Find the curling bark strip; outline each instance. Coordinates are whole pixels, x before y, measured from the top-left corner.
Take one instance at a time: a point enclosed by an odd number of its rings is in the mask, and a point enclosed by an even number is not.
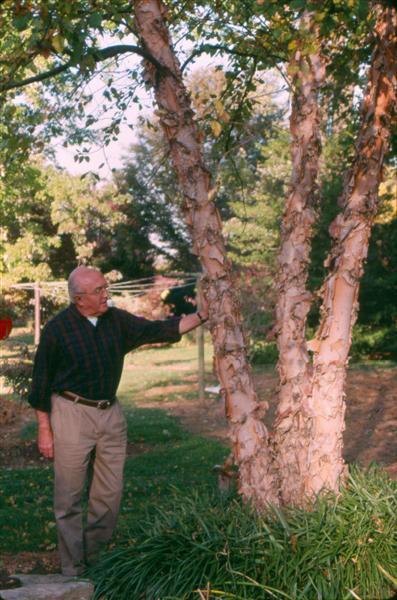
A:
[[[203,290],[209,302],[210,326],[216,359],[217,370],[225,399],[226,413],[230,424],[234,459],[239,471],[239,489],[244,498],[249,499],[259,508],[269,503],[279,503],[266,429],[261,419],[260,409],[246,355],[246,345],[242,328],[239,303],[231,273],[230,263],[226,256],[219,213],[213,201],[215,190],[211,185],[211,176],[203,161],[201,145],[189,96],[183,82],[179,64],[173,51],[165,19],[165,8],[159,0],[135,0],[134,5],[136,27],[143,46],[164,68],[159,69],[149,62],[145,64],[146,75],[153,87],[158,109],[157,113],[166,138],[169,144],[173,163],[184,198],[184,210],[186,221],[192,234],[193,250],[200,258],[204,274]]]
[[[293,55],[289,67],[293,86],[292,107],[290,119],[292,166],[292,174],[281,229],[281,245],[279,257],[278,296],[276,311],[279,356],[278,367],[280,380],[279,401],[274,430],[275,447],[278,471],[282,476],[280,480],[282,498],[285,503],[298,503],[303,494],[307,466],[306,459],[310,421],[307,412],[307,398],[310,391],[311,365],[305,338],[306,318],[310,309],[312,298],[306,286],[308,273],[313,225],[316,219],[316,209],[318,194],[317,181],[321,149],[320,126],[321,119],[318,96],[325,77],[325,66],[321,55],[319,38],[312,13],[305,12],[301,21],[302,40]],[[304,50],[308,43],[317,49],[308,54]]]
[[[325,263],[331,270],[324,284],[323,291],[322,319],[313,346],[313,386],[309,406],[312,417],[312,428],[308,459],[310,478],[306,480],[306,494],[311,497],[326,489],[337,490],[344,477],[345,467],[342,455],[345,405],[344,394],[347,364],[353,326],[357,316],[359,284],[367,254],[371,230],[378,206],[378,188],[381,180],[383,161],[388,148],[392,123],[397,114],[397,13],[391,2],[378,2],[373,6],[376,15],[375,46],[371,61],[367,88],[363,103],[361,122],[353,163],[346,175],[340,203],[343,209],[330,226],[333,246]]]

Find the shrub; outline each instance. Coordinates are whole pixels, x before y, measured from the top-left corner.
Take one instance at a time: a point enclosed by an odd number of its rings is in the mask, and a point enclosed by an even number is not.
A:
[[[244,329],[248,346],[249,361],[253,364],[269,364],[274,365],[277,361],[277,352],[275,343],[269,342],[268,337],[273,327],[275,295],[273,285],[273,276],[268,267],[258,265],[254,266],[253,265],[239,270],[235,275],[238,280],[240,294],[239,294],[244,325]]]
[[[26,321],[32,313],[32,308],[30,302],[32,294],[29,290],[19,289],[5,288],[0,297],[0,311],[1,315],[6,315],[11,317],[14,322],[26,322]]]
[[[390,327],[376,328],[368,326],[355,325],[352,343],[349,353],[353,361],[368,360],[388,360],[397,361],[397,331],[395,326]],[[275,365],[278,358],[278,352],[276,343],[267,341],[263,339],[253,339],[249,348],[249,356],[251,364],[262,364]],[[309,340],[315,333],[309,330],[308,335]]]
[[[350,353],[353,360],[361,360],[366,359],[371,360],[397,360],[397,327],[394,325],[390,327],[375,328],[372,326],[356,325],[353,332],[353,338]]]
[[[96,582],[95,598],[105,600],[164,599],[213,598],[232,598],[236,600],[262,598],[287,598],[295,600],[340,600],[350,598],[368,599],[387,598],[392,595],[392,586],[397,584],[397,534],[395,516],[397,512],[397,483],[390,480],[379,470],[372,468],[366,473],[353,469],[346,487],[338,499],[331,495],[318,500],[311,511],[297,509],[271,510],[265,515],[256,514],[234,496],[207,495],[200,490],[188,496],[173,492],[169,499],[170,505],[153,511],[132,530],[124,546],[116,549],[89,572]]]
[[[275,365],[277,361],[278,357],[278,351],[277,346],[275,342],[271,342],[261,341],[253,341],[250,346],[249,351],[249,357],[251,364],[258,364]]]
[[[0,374],[5,380],[6,384],[10,385],[12,392],[19,396],[21,399],[26,400],[31,386],[32,378],[33,364],[31,358],[27,358],[17,362],[5,361],[0,367]]]
[[[67,307],[68,301],[65,296],[65,292],[63,290],[56,293],[56,290],[50,294],[42,295],[41,300],[40,313],[41,311],[41,319],[42,323],[46,323],[48,321],[56,315],[62,310]],[[31,304],[34,305],[34,299]]]

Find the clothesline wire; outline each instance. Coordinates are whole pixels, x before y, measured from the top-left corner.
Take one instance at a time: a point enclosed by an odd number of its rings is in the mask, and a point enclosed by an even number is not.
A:
[[[190,286],[196,281],[200,274],[198,273],[169,273],[171,274],[152,276],[138,279],[112,283],[109,284],[109,292],[119,294],[126,292],[130,292],[134,296],[146,294],[151,291],[155,291],[160,292],[171,289],[175,290],[185,288]],[[47,282],[32,282],[16,284],[9,286],[14,289],[18,289],[33,290],[39,288],[43,294],[56,290],[67,291],[67,281],[49,281]],[[165,282],[156,282],[157,278],[179,280],[177,285],[166,285]]]

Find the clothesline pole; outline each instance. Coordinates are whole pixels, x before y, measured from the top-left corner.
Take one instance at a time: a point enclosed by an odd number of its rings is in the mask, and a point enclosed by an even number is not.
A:
[[[199,402],[203,405],[205,405],[205,363],[204,340],[204,328],[202,324],[196,329],[197,333],[198,359],[198,380]],[[197,292],[197,299],[201,298],[200,297],[200,282],[201,281],[197,280],[196,288]],[[198,300],[197,308],[200,310],[200,305]]]
[[[205,366],[204,343],[204,328],[201,324],[197,329],[198,356],[198,379],[199,395],[199,399],[200,403],[205,404]]]
[[[40,330],[41,326],[40,319],[40,296],[41,298],[40,289],[40,283],[35,281],[34,290],[34,340],[35,346],[38,346],[40,339]]]

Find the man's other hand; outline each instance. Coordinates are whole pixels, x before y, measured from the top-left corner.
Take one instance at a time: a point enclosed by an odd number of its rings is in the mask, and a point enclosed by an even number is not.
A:
[[[39,451],[44,457],[49,459],[53,458],[54,454],[53,434],[51,429],[39,427],[38,434],[38,447]]]
[[[50,417],[48,413],[36,410],[36,414],[38,425],[38,447],[39,451],[44,457],[49,458],[53,458],[54,452],[53,435],[50,422]]]

